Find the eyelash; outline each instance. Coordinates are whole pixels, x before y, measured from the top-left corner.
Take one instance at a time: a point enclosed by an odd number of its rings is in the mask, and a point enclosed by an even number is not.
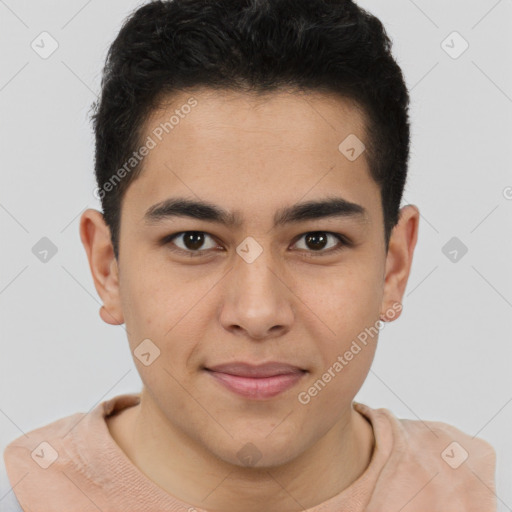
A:
[[[299,252],[305,251],[303,255],[307,258],[321,257],[325,255],[330,255],[335,254],[347,247],[351,247],[353,244],[348,238],[341,234],[327,231],[312,231],[301,234],[294,243],[295,244],[304,236],[312,234],[322,234],[331,235],[338,239],[340,246],[326,250],[313,251],[301,250]],[[199,257],[203,255],[211,249],[193,251],[172,247],[169,249],[173,252],[183,254],[190,257]],[[175,237],[189,233],[196,233],[205,234],[213,238],[213,236],[203,231],[195,231],[184,231],[168,235],[162,239],[162,245],[169,245]]]

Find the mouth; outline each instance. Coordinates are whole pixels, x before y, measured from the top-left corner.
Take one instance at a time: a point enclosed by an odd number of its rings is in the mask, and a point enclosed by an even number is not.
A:
[[[307,371],[296,366],[283,363],[275,362],[258,365],[252,365],[247,363],[237,362],[228,364],[218,365],[204,369],[215,381],[233,393],[243,397],[258,400],[263,400],[271,398],[280,394],[294,386],[303,378]]]

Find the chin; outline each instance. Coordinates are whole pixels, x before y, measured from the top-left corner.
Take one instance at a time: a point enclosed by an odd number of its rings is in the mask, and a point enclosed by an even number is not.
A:
[[[297,455],[297,443],[292,439],[288,438],[285,443],[272,442],[267,435],[257,434],[251,436],[245,431],[242,439],[238,440],[236,434],[234,440],[228,441],[228,445],[221,446],[218,442],[207,448],[217,457],[228,464],[237,466],[243,468],[250,468],[261,469],[278,467],[288,463],[294,459]]]

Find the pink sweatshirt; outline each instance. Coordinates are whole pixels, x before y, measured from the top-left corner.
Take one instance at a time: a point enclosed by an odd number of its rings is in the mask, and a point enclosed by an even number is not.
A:
[[[34,430],[12,441],[3,452],[10,483],[19,502],[26,512],[141,512],[205,512],[170,495],[150,480],[130,461],[111,436],[104,417],[137,404],[140,398],[139,394],[124,394],[101,403],[88,413],[76,413]],[[496,454],[491,445],[480,438],[474,438],[443,422],[397,419],[388,409],[374,409],[354,401],[354,407],[370,421],[375,435],[375,447],[369,467],[355,482],[339,494],[304,512],[496,512],[495,479]]]

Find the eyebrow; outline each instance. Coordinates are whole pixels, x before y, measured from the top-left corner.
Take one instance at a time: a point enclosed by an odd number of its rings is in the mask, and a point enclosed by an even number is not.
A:
[[[145,224],[155,224],[167,219],[175,217],[187,217],[210,222],[219,223],[231,228],[240,227],[243,223],[243,217],[240,211],[230,212],[210,202],[177,197],[167,199],[148,208],[144,216]],[[368,221],[368,212],[362,205],[351,202],[341,197],[332,197],[327,199],[304,202],[280,209],[276,213],[274,217],[274,228],[288,224],[331,217],[348,218],[363,222]]]

